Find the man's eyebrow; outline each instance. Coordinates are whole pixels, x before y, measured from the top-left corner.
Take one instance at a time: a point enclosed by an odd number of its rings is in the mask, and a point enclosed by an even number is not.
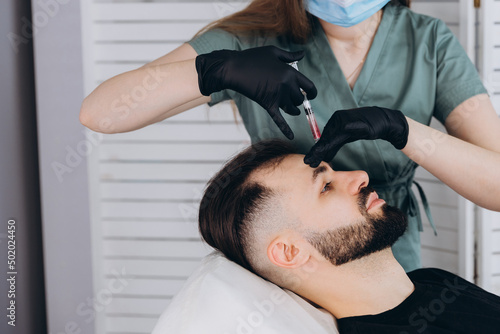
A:
[[[323,165],[320,166],[314,169],[312,176],[312,182],[315,183],[317,178],[319,175],[319,174],[327,172],[327,168]]]

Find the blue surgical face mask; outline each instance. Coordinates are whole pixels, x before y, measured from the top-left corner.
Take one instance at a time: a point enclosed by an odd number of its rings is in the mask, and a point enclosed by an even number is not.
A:
[[[374,14],[388,3],[391,0],[306,0],[307,10],[311,14],[332,24],[344,27],[350,27],[359,23],[365,20]]]

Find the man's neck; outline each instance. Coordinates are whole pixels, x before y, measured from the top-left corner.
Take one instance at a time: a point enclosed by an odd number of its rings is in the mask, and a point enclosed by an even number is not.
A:
[[[330,264],[320,264],[321,269],[316,272],[305,288],[300,294],[317,304],[331,313],[337,318],[363,315],[378,314],[396,307],[408,297],[414,290],[414,285],[401,266],[394,257],[390,248],[340,266],[334,266]]]

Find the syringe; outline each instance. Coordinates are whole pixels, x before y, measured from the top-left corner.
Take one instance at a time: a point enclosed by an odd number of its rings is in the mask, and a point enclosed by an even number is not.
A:
[[[321,134],[314,115],[310,102],[307,98],[307,96],[306,92],[301,89],[300,89],[304,97],[303,106],[305,111],[306,117],[309,123],[311,131],[313,135],[314,141],[317,142],[320,138]],[[289,63],[294,69],[298,71],[297,61],[293,61],[295,62]]]

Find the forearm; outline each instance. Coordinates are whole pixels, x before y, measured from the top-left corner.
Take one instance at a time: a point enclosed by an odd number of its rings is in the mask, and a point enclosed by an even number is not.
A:
[[[200,103],[208,101],[209,97],[202,96],[198,87],[198,79],[194,59],[158,65],[147,65],[132,71],[118,75],[106,81],[99,86],[83,101],[80,114],[81,123],[97,132],[112,133],[132,131],[172,116],[186,108],[181,107],[191,104],[189,102],[200,100]]]
[[[469,143],[446,134],[407,118],[409,129],[408,143],[402,150],[407,156],[434,175],[462,196],[483,207],[491,210],[500,211],[500,153],[494,152]]]

